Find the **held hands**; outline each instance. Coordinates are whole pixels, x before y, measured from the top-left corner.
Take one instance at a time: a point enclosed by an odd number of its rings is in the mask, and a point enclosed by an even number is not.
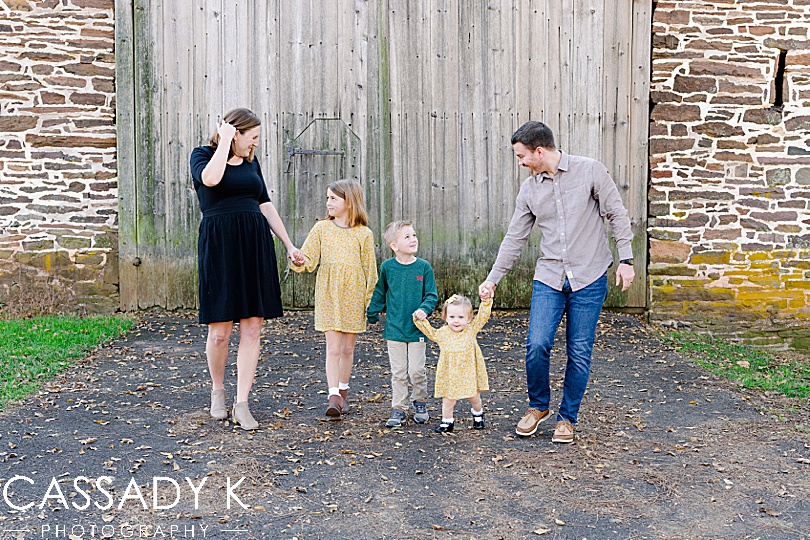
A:
[[[427,314],[421,309],[417,309],[417,310],[413,312],[412,317],[417,320],[424,320],[427,318]]]
[[[621,283],[622,287],[622,292],[626,291],[631,285],[633,281],[635,276],[634,267],[631,265],[623,263],[620,263],[617,268],[616,273],[616,287]]]
[[[220,137],[220,141],[231,141],[235,136],[236,132],[236,128],[232,125],[224,121],[222,121],[218,127],[217,131]]]
[[[305,256],[301,250],[291,245],[287,251],[287,256],[295,266],[299,267],[305,264]]]
[[[480,284],[478,290],[480,298],[483,301],[490,300],[494,298],[494,294],[496,286],[494,282],[489,281],[485,281]]]

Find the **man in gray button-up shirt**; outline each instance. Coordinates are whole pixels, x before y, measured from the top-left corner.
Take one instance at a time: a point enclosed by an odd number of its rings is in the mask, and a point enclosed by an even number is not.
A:
[[[541,254],[536,263],[527,346],[526,363],[529,408],[515,429],[518,435],[529,436],[536,432],[540,423],[550,416],[550,356],[555,334],[563,315],[567,313],[566,336],[567,362],[563,395],[552,442],[573,443],[579,408],[587,386],[596,327],[603,303],[607,295],[607,270],[614,260],[608,245],[606,221],[610,223],[620,260],[616,273],[616,284],[627,290],[634,278],[631,227],[627,212],[615,185],[604,165],[590,158],[569,155],[557,149],[551,130],[542,122],[530,121],[519,128],[512,137],[513,149],[521,165],[530,169],[531,176],[523,182],[516,200],[516,208],[490,274],[478,288],[482,299],[491,298],[498,283],[516,261],[533,227],[537,226],[541,232]]]

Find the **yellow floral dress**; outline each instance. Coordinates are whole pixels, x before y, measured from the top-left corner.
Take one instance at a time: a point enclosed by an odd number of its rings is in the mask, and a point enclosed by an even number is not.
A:
[[[452,399],[464,399],[472,397],[481,392],[489,390],[488,379],[484,357],[477,342],[477,334],[490,318],[492,299],[482,302],[476,315],[464,330],[456,332],[446,325],[437,330],[426,320],[414,320],[415,325],[431,340],[439,345],[440,353],[436,371],[434,396]]]
[[[369,227],[359,226],[344,228],[339,226],[332,220],[321,220],[311,229],[301,249],[305,256],[305,264],[300,267],[290,264],[290,268],[296,272],[312,272],[318,267],[315,290],[315,329],[319,331],[338,331],[348,333],[363,333],[366,328],[366,309],[370,302],[378,277],[373,235]]]

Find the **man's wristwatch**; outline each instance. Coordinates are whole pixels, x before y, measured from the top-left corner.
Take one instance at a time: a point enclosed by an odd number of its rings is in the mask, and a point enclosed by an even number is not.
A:
[[[634,262],[633,258],[629,258],[631,259],[623,259],[619,261],[621,265],[622,264],[626,264],[632,266],[633,266]]]

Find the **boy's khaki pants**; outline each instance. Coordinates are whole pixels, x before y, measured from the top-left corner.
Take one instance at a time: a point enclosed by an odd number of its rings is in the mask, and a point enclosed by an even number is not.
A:
[[[408,376],[413,387],[411,401],[423,401],[427,399],[426,354],[426,342],[400,342],[387,340],[392,377],[392,408],[408,409],[410,404],[408,397]]]

